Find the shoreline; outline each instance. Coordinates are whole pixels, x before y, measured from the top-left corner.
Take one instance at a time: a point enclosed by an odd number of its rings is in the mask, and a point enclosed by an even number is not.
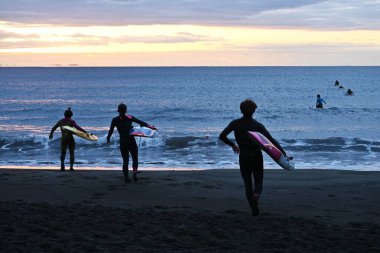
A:
[[[233,168],[210,168],[203,166],[202,168],[198,167],[178,167],[180,166],[172,167],[160,167],[148,166],[140,165],[138,171],[197,171],[212,170],[210,171],[226,170],[239,171],[239,166],[238,164]],[[311,171],[315,170],[328,171],[343,171],[366,172],[380,172],[380,168],[378,166],[374,166],[367,166],[353,167],[356,169],[340,169],[340,167],[334,168],[322,168],[302,167],[300,168],[296,167],[295,171]],[[57,171],[60,169],[60,165],[0,165],[0,170],[36,170]],[[106,166],[100,165],[88,166],[76,165],[76,163],[74,169],[78,171],[121,171],[121,165]],[[267,166],[263,165],[265,170],[273,171],[280,171],[285,170],[277,165],[271,166]],[[366,169],[361,169],[365,167]],[[65,168],[68,169],[68,166]]]
[[[252,217],[244,193],[244,186],[238,170],[232,169],[182,171],[158,171],[144,170],[139,173],[139,181],[125,184],[121,170],[81,170],[62,172],[58,170],[24,169],[0,169],[0,198],[1,208],[0,237],[5,238],[0,245],[1,251],[6,252],[17,250],[46,252],[89,251],[94,252],[136,250],[140,252],[204,252],[209,251],[228,252],[239,251],[248,252],[251,248],[274,251],[283,249],[287,252],[310,250],[314,252],[341,252],[349,246],[356,251],[374,252],[380,249],[378,238],[380,234],[380,172],[363,172],[340,170],[297,170],[293,172],[282,170],[266,170],[264,177],[264,191],[259,203],[261,214],[257,217]],[[23,242],[22,238],[33,238]]]

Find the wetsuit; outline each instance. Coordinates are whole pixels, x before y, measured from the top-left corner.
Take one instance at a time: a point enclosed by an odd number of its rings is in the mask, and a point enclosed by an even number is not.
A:
[[[261,149],[252,141],[248,135],[248,131],[255,131],[259,132],[269,139],[270,141],[286,155],[285,152],[275,139],[270,134],[262,124],[250,117],[242,117],[231,122],[222,132],[219,137],[225,143],[232,147],[235,145],[232,141],[227,138],[227,135],[234,130],[235,139],[240,150],[239,158],[240,170],[245,186],[246,197],[251,207],[253,207],[253,202],[259,199],[262,192],[263,184],[263,158]],[[252,192],[252,174],[254,179],[254,189]]]
[[[132,165],[134,176],[137,172],[138,166],[138,149],[135,138],[129,134],[132,128],[132,121],[142,126],[153,128],[145,122],[138,119],[133,116],[129,115],[121,115],[113,118],[107,137],[107,141],[109,142],[110,138],[113,133],[115,126],[119,132],[120,140],[120,150],[123,160],[123,172],[126,179],[128,179],[128,175],[129,153],[130,153],[132,157]]]
[[[323,103],[325,103],[326,105],[326,103],[322,98],[318,98],[316,104],[316,108],[323,108]]]
[[[63,126],[67,126],[74,127],[79,130],[86,133],[86,131],[79,126],[74,120],[68,117],[65,117],[57,122],[55,126],[51,129],[50,136],[52,137],[53,133],[59,126],[61,129],[62,136],[61,141],[61,154],[60,158],[61,164],[61,170],[64,170],[64,162],[66,154],[66,150],[68,146],[69,149],[70,155],[70,167],[72,170],[75,158],[74,153],[75,145],[75,141],[71,132],[62,128]]]

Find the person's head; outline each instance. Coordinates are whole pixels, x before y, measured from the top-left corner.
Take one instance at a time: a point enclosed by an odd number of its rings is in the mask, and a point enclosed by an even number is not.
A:
[[[72,112],[70,107],[64,112],[64,116],[68,118],[71,118],[73,116],[73,112]]]
[[[317,98],[320,98],[320,94],[317,94]]]
[[[118,106],[118,110],[119,114],[126,114],[127,112],[127,107],[124,103],[120,103]]]
[[[246,117],[252,117],[252,116],[255,111],[257,107],[256,103],[254,102],[250,99],[247,99],[242,102],[241,101],[240,107],[241,113]]]

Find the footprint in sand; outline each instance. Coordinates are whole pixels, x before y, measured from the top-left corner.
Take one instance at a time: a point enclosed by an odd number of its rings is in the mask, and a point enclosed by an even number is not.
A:
[[[229,209],[225,210],[225,213],[228,214],[237,214],[240,212],[238,210],[232,209]]]
[[[191,182],[186,182],[182,184],[187,185],[191,185],[189,186],[194,185],[200,184],[198,183],[200,182],[195,182],[189,181]]]
[[[313,187],[309,189],[314,190],[319,190],[317,191],[325,190],[325,189],[317,187]]]
[[[110,191],[118,190],[118,187],[115,185],[110,185],[108,188],[109,192]]]
[[[107,194],[108,193],[102,192],[103,193],[98,192],[100,193],[94,193],[91,198],[94,199],[98,199],[103,196]]]
[[[201,187],[203,188],[212,189],[217,188],[211,185],[205,185]]]

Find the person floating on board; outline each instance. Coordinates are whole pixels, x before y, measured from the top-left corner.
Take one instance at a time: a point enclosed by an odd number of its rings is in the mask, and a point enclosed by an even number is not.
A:
[[[264,126],[264,125],[252,118],[257,106],[252,100],[248,99],[241,102],[240,107],[241,113],[244,115],[241,118],[231,121],[227,127],[222,131],[219,137],[223,142],[232,147],[232,150],[237,154],[239,154],[239,158],[240,170],[245,186],[246,197],[252,210],[252,215],[255,216],[259,215],[258,201],[261,195],[263,186],[263,171],[264,169],[262,152],[259,146],[252,141],[248,135],[248,131],[258,131],[266,137],[286,156],[286,153],[276,140],[273,139],[273,138]],[[226,136],[233,131],[234,133],[237,145]],[[254,181],[254,189],[252,189],[252,174]]]
[[[346,93],[347,96],[353,96],[354,94],[352,90],[350,89],[348,89]]]
[[[339,86],[340,84],[338,80],[335,81],[335,86]]]
[[[321,97],[320,94],[317,94],[316,108],[323,108],[323,103],[327,104],[326,103]]]
[[[136,123],[154,130],[158,130],[154,126],[150,125],[145,122],[140,120],[133,116],[127,114],[127,106],[121,102],[118,107],[119,116],[113,118],[107,137],[107,143],[110,143],[110,139],[113,133],[115,126],[119,132],[120,142],[120,150],[123,160],[123,168],[122,166],[124,177],[126,182],[130,182],[128,174],[129,154],[130,153],[132,158],[133,178],[134,181],[137,181],[138,157],[138,149],[136,141],[134,137],[129,134],[132,128],[132,122],[136,122]]]
[[[58,127],[60,127],[61,129],[62,136],[61,141],[61,153],[60,157],[61,165],[61,171],[65,171],[65,167],[64,162],[67,148],[69,149],[70,155],[70,171],[74,171],[73,167],[75,158],[74,154],[75,146],[75,141],[71,132],[62,128],[64,126],[67,126],[74,127],[79,130],[85,133],[88,133],[78,125],[77,124],[71,117],[73,116],[73,111],[72,113],[70,106],[64,113],[64,118],[58,121],[56,124],[51,130],[49,137],[51,141],[53,137],[53,134]]]

